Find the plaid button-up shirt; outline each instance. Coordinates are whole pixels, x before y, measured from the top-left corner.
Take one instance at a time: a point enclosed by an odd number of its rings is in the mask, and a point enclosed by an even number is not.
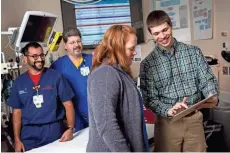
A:
[[[184,97],[187,97],[187,104],[191,105],[201,100],[202,96],[206,97],[210,94],[215,94],[219,92],[218,83],[213,73],[204,56],[199,48],[195,46],[189,45],[179,42],[178,43],[175,38],[175,42],[172,47],[172,52],[165,50],[158,46],[141,62],[140,73],[140,86],[145,105],[158,115],[167,116],[168,110],[174,105],[178,102],[182,101]]]

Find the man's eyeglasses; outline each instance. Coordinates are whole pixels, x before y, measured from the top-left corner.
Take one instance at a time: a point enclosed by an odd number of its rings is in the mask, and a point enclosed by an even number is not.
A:
[[[77,41],[73,41],[66,44],[74,45],[76,42],[78,44],[82,42],[83,41],[79,40]]]
[[[43,54],[37,55],[38,54],[31,55],[27,55],[25,56],[31,57],[35,60],[37,60],[39,57],[39,55],[42,60],[43,59],[46,57],[46,54],[45,54],[41,53]]]

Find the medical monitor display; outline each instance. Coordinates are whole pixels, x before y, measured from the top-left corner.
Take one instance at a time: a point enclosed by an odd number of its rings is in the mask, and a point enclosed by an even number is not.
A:
[[[62,15],[64,30],[71,26],[72,27],[77,27],[80,31],[82,35],[82,41],[85,49],[88,48],[95,48],[100,42],[106,30],[113,25],[117,24],[128,25],[132,26],[136,29],[138,38],[138,43],[144,42],[143,27],[142,2],[139,0],[92,0],[88,1],[76,1],[72,8],[66,3],[62,0]],[[71,11],[74,10],[74,12]]]
[[[37,12],[33,11],[29,13],[26,12],[25,16],[24,16],[22,24],[19,31],[18,40],[16,46],[19,47],[23,47],[29,42],[35,41],[36,42],[40,43],[43,47],[47,46],[47,44],[53,32],[54,27],[57,20],[57,17],[54,15],[48,13],[42,12]]]
[[[111,26],[115,24],[119,24],[130,25],[131,27],[131,20],[130,7],[129,0],[118,0],[114,1],[108,0],[102,0],[96,3],[86,5],[76,4],[75,7],[76,21],[78,29],[81,31],[82,35],[83,44],[86,45],[98,44],[102,38],[106,30]]]
[[[47,17],[35,16],[31,15],[28,20],[21,42],[35,41],[40,42],[47,42],[48,38],[51,33],[52,28],[54,25],[56,18],[54,17]]]

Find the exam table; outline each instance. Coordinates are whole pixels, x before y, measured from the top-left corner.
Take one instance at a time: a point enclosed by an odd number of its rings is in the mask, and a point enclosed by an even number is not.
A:
[[[38,152],[48,152],[52,153],[61,152],[78,152],[76,153],[86,152],[86,148],[88,140],[89,132],[89,128],[86,128],[78,132],[74,133],[73,138],[71,141],[61,142],[59,142],[59,140],[54,141],[54,142],[41,147],[37,148],[27,151],[27,153]],[[153,138],[154,134],[154,124],[146,124],[148,136],[149,140],[151,138]]]

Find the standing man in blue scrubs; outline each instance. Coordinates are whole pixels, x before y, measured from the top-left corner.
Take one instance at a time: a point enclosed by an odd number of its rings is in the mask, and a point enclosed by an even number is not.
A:
[[[64,56],[55,61],[51,66],[51,68],[55,69],[62,73],[64,76],[70,83],[75,94],[73,101],[73,102],[75,109],[75,130],[77,131],[82,129],[86,127],[88,127],[88,114],[87,93],[87,81],[88,75],[90,71],[92,63],[92,55],[82,53],[83,46],[81,38],[81,34],[79,30],[76,28],[70,28],[63,32],[63,38],[65,49],[67,53],[68,54]]]
[[[13,108],[13,124],[15,144],[15,151],[18,152],[26,151],[45,145],[54,141],[60,138],[60,142],[71,140],[73,136],[74,120],[74,110],[73,105],[71,99],[73,98],[74,94],[66,79],[58,72],[52,69],[44,68],[44,63],[45,55],[42,48],[39,44],[35,42],[31,42],[26,45],[22,50],[24,56],[24,60],[28,66],[28,71],[24,73],[16,79],[13,85],[9,99],[8,104],[10,106]],[[68,124],[68,130],[64,131],[62,122],[65,114],[65,111]]]

